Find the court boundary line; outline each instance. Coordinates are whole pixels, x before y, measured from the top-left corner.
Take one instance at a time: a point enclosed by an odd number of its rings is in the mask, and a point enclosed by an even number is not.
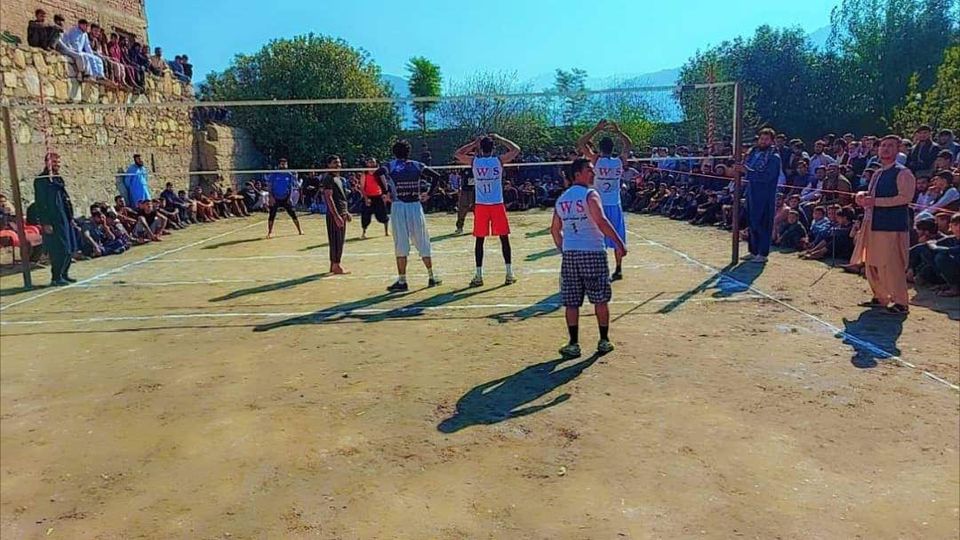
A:
[[[714,267],[697,259],[686,253],[677,249],[646,237],[629,229],[627,234],[632,234],[652,245],[673,253],[681,258],[706,270],[715,276],[721,276],[732,281],[738,285],[811,320],[819,324],[834,333],[835,337],[841,337],[868,349],[884,359],[891,360],[899,365],[919,371],[923,375],[956,391],[960,392],[960,385],[955,384],[927,370],[920,368],[914,364],[870,341],[851,334],[831,323],[817,316],[803,310],[787,302],[777,298]]]
[[[235,318],[242,317],[259,318],[304,317],[309,316],[324,317],[358,315],[373,315],[392,312],[398,313],[447,310],[460,311],[483,309],[524,309],[539,307],[564,308],[562,302],[545,302],[531,304],[501,303],[428,306],[402,306],[390,308],[322,309],[313,311],[293,312],[214,312],[172,313],[147,315],[112,316],[64,319],[29,320],[17,321],[0,321],[0,326],[37,326],[49,324],[75,324],[109,322],[218,318]],[[747,296],[741,295],[736,297],[692,299],[693,302],[712,303],[738,302],[753,300],[768,300],[763,295]],[[609,302],[615,305],[643,305],[649,301],[624,301]],[[652,303],[669,303],[677,300],[677,298],[657,298]]]
[[[0,312],[16,306],[31,302],[55,293],[71,289],[123,271],[129,268],[150,262],[159,258],[215,240],[262,224],[264,220],[259,220],[232,230],[161,252],[136,261],[133,261],[65,286],[59,287],[50,287],[34,295],[0,306]]]

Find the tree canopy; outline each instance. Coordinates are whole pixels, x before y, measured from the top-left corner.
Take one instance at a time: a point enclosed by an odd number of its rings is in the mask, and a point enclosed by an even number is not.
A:
[[[311,34],[290,39],[273,40],[253,55],[238,55],[223,73],[209,75],[200,89],[201,100],[241,100],[351,98],[380,98],[393,96],[391,88],[381,80],[380,68],[365,51],[352,47],[343,40]],[[400,132],[400,119],[397,108],[392,104],[339,104],[335,105],[237,107],[230,110],[230,122],[249,131],[258,147],[273,159],[286,155],[294,167],[318,165],[326,154],[336,153],[350,160],[364,154],[385,154],[392,139]]]
[[[440,97],[442,80],[440,67],[423,56],[418,56],[410,59],[406,67],[408,74],[408,87],[411,94],[415,97]],[[436,102],[416,102],[411,105],[414,110],[416,122],[421,131],[427,131],[427,113],[436,107]]]

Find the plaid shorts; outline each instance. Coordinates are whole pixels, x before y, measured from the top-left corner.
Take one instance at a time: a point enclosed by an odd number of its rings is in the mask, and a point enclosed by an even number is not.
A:
[[[612,293],[607,256],[604,251],[567,251],[562,253],[561,274],[561,296],[564,307],[580,307],[583,303],[584,295],[588,298],[591,304],[599,304],[608,303],[611,299]]]

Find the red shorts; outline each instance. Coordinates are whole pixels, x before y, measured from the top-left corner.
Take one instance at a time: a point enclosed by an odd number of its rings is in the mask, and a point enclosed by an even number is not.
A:
[[[510,229],[505,207],[503,203],[491,205],[475,204],[474,209],[474,217],[473,236],[477,237],[498,236],[510,235]]]

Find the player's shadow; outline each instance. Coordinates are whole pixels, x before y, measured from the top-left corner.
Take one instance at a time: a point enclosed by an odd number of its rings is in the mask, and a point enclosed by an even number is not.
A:
[[[878,360],[884,360],[900,355],[900,351],[897,347],[897,342],[902,333],[906,316],[889,314],[880,309],[873,309],[864,310],[855,321],[843,319],[845,330],[839,337],[843,337],[843,343],[850,345],[855,350],[851,362],[854,366],[860,368],[872,368],[878,366]]]
[[[343,303],[308,314],[258,325],[253,328],[253,332],[263,332],[289,326],[312,324],[318,324],[363,316],[354,312],[365,309],[388,300],[404,296],[404,294],[390,293],[384,293],[379,295],[355,301]]]
[[[658,310],[658,314],[666,314],[673,311],[695,296],[711,289],[715,289],[712,295],[713,298],[726,298],[741,293],[749,291],[756,279],[761,275],[765,268],[765,264],[747,263],[741,263],[737,265],[729,264],[716,273],[710,276],[695,287],[687,291]]]
[[[257,242],[264,239],[256,236],[255,238],[241,239],[232,240],[208,245],[201,248],[208,250],[244,244],[248,243]]]
[[[537,231],[525,233],[525,238],[534,238],[549,235],[550,233],[550,226],[545,228]]]
[[[298,250],[300,251],[308,251],[330,246],[328,242],[306,246]],[[345,240],[345,243],[351,243],[361,241],[361,237],[352,237]]]
[[[484,293],[490,292],[507,286],[502,284],[492,288],[464,288],[448,292],[440,293],[416,302],[380,313],[366,314],[361,314],[355,317],[366,322],[378,322],[386,320],[418,317],[434,308],[460,301]]]
[[[562,308],[562,302],[561,295],[559,292],[544,298],[529,306],[515,310],[492,314],[486,318],[495,320],[499,323],[520,322],[530,319],[550,314]]]
[[[470,390],[458,400],[454,414],[440,422],[437,427],[438,431],[445,433],[453,433],[475,425],[489,425],[535,413],[562,403],[570,398],[570,393],[565,393],[545,403],[533,405],[527,405],[532,402],[574,379],[599,359],[600,354],[596,354],[566,367],[559,367],[564,363],[564,359],[556,359],[529,366],[511,375],[479,385]]]
[[[313,274],[292,279],[268,284],[255,287],[236,290],[228,294],[210,299],[209,302],[218,302],[225,301],[256,294],[286,289],[321,279],[332,274],[330,272]]]
[[[432,242],[440,242],[449,239],[458,237],[464,234],[459,234],[455,233],[448,233],[435,236],[431,237],[430,240]]]
[[[525,261],[528,262],[536,261],[545,258],[559,255],[558,250],[554,247],[538,252],[529,254],[525,257]]]

